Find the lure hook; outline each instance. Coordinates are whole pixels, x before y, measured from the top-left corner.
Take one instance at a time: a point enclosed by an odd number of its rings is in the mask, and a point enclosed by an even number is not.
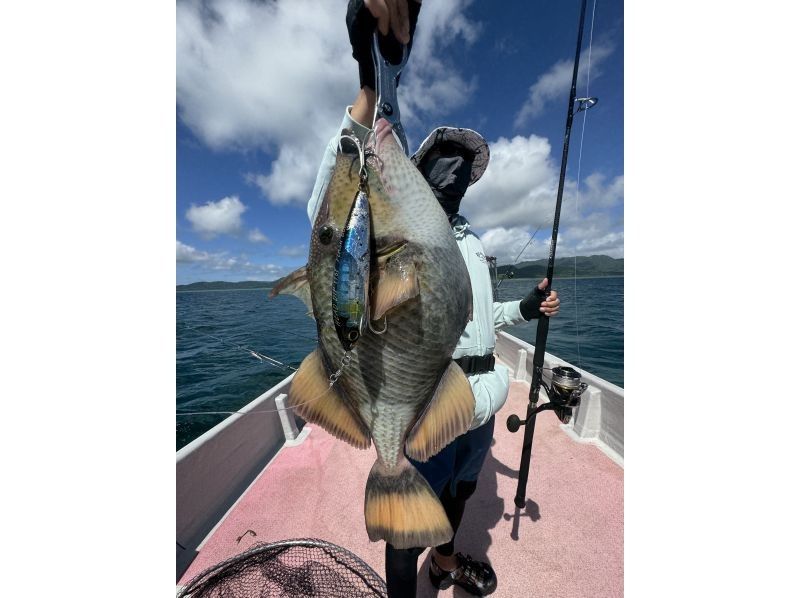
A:
[[[368,326],[370,331],[377,335],[381,335],[385,333],[388,329],[388,325],[386,316],[384,314],[383,320],[384,324],[383,325],[383,330],[379,331],[372,327],[372,320],[369,321]]]

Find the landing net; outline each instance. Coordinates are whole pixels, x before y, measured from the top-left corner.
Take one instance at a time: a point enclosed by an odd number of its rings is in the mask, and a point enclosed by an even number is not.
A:
[[[320,597],[329,598],[370,598],[387,596],[386,584],[378,574],[358,557],[342,547],[317,539],[295,539],[266,544],[257,544],[242,554],[233,557],[208,569],[196,577],[178,593],[178,598]]]

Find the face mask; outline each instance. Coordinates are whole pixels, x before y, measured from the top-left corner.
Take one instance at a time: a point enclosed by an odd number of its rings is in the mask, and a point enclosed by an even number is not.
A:
[[[462,199],[469,185],[471,173],[471,162],[460,155],[452,155],[444,156],[432,150],[429,156],[420,166],[421,171],[444,210],[449,215],[457,213]]]

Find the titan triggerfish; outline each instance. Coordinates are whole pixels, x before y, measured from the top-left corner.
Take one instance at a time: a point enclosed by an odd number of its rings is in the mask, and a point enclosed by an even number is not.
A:
[[[469,428],[474,412],[474,398],[466,375],[450,358],[471,313],[471,289],[468,271],[457,246],[447,218],[422,175],[401,150],[385,120],[380,119],[366,146],[367,191],[371,228],[368,318],[372,321],[348,351],[338,336],[332,306],[333,281],[338,255],[359,187],[359,151],[343,136],[332,177],[313,226],[308,264],[280,281],[271,294],[288,293],[303,297],[316,319],[319,345],[302,363],[293,380],[287,401],[301,417],[358,448],[367,449],[373,441],[378,455],[367,479],[364,515],[370,541],[385,540],[398,548],[434,546],[450,541],[453,531],[437,496],[406,456],[424,462]]]

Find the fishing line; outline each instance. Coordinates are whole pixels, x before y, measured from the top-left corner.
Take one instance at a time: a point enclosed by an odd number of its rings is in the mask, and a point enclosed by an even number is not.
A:
[[[184,324],[185,327],[194,331],[201,335],[212,338],[237,350],[243,351],[262,362],[266,361],[268,364],[288,370],[296,371],[298,369],[283,363],[278,360],[249,348],[241,345],[236,344],[209,333],[203,332],[187,324]]]
[[[580,210],[579,206],[580,202],[581,167],[582,161],[582,154],[588,109],[583,110],[583,119],[581,129],[579,148],[577,171],[577,182],[575,212],[576,222],[579,218]],[[573,276],[574,290],[576,341],[578,358],[577,363],[579,368],[583,370],[581,352],[578,303],[577,276],[577,253],[574,257],[574,278]],[[597,0],[594,0],[593,5],[590,29],[587,70],[586,79],[586,92],[585,97],[590,99],[589,88],[589,84],[591,68],[592,53],[593,33]]]
[[[528,241],[519,253],[512,264],[512,266],[516,264],[522,254],[532,241],[541,228],[541,226],[539,226],[530,237]],[[494,293],[498,290],[503,281],[508,278],[507,273],[503,278],[498,280],[494,288]]]
[[[541,226],[539,226],[530,237],[527,243],[526,244],[518,254],[515,259],[514,262],[515,263],[517,262],[524,251],[530,244],[535,236],[539,231],[541,228]]]
[[[318,400],[325,396],[339,380],[345,368],[352,362],[352,354],[347,350],[340,361],[340,365],[336,372],[330,374],[328,387],[316,397],[281,409],[275,409],[243,411],[210,411],[176,412],[176,416],[190,416],[201,415],[224,414],[230,415],[235,414],[246,415],[258,413],[276,413],[287,410],[293,410],[303,405],[309,404]]]

